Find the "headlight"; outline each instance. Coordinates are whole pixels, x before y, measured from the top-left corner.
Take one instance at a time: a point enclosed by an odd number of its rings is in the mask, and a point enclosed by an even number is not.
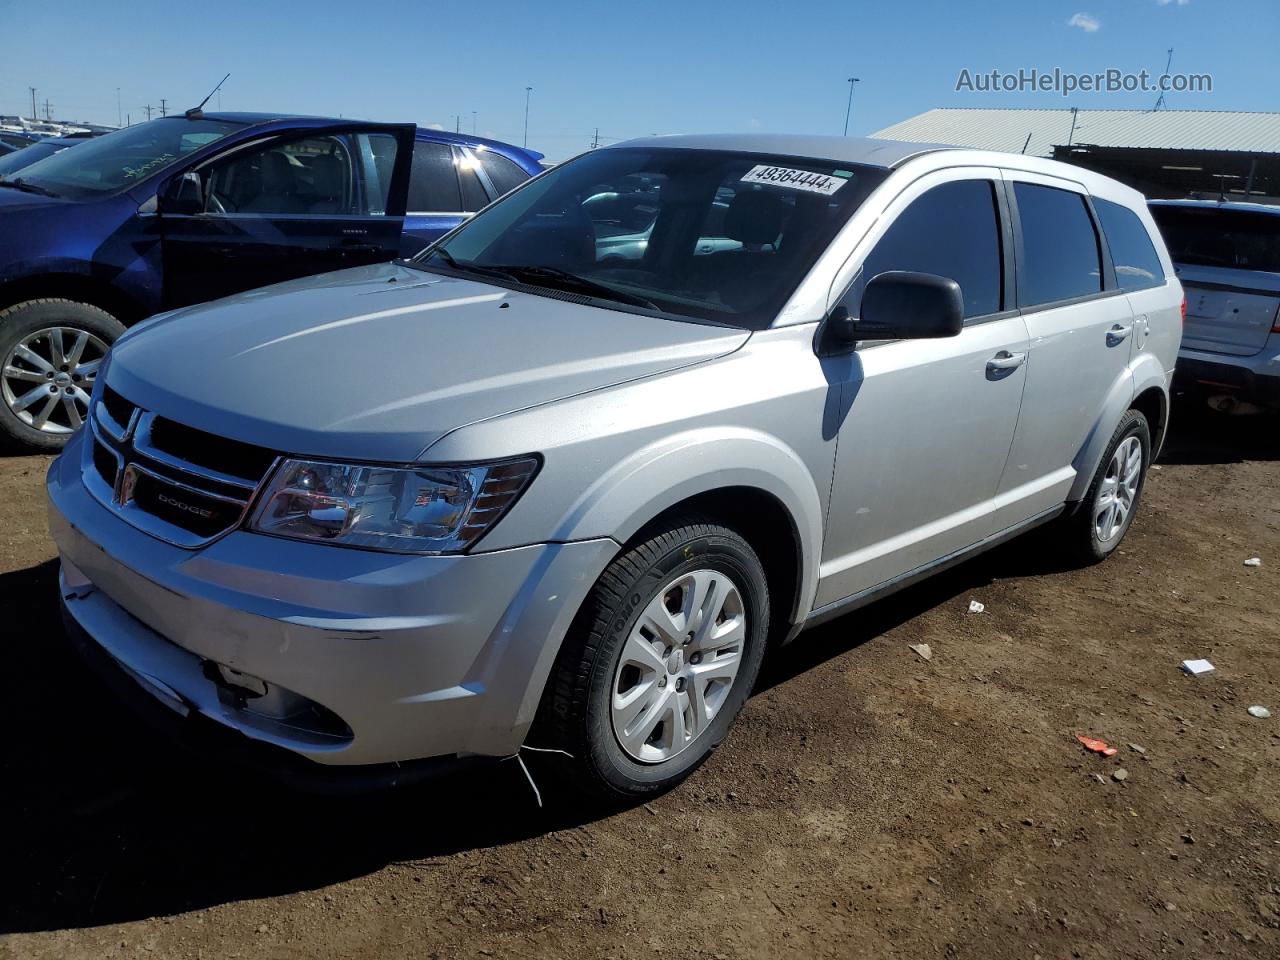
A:
[[[531,458],[467,467],[394,467],[331,463],[303,460],[284,460],[274,473],[253,516],[251,527],[257,531],[278,536],[393,552],[433,554],[461,552],[477,540],[517,499],[538,468],[538,459]]]

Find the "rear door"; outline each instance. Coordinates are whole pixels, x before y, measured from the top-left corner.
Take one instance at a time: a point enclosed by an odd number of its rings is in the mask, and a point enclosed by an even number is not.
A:
[[[1082,186],[1072,181],[1019,171],[1006,171],[1007,196],[1014,211],[1018,301],[1031,340],[1019,423],[1000,485],[1003,525],[1012,525],[1062,504],[1075,476],[1073,461],[1097,423],[1112,385],[1128,374],[1135,324],[1130,303],[1115,281],[1089,197]]]
[[[311,274],[390,260],[400,254],[414,127],[410,125],[378,125],[360,124],[274,134],[243,143],[200,164],[193,171],[200,179],[203,210],[193,214],[161,213],[166,306],[176,307]]]
[[[1237,356],[1252,356],[1264,348],[1276,321],[1280,298],[1280,214],[1220,208],[1153,204],[1149,207],[1164,236],[1188,300],[1183,345],[1191,349]]]

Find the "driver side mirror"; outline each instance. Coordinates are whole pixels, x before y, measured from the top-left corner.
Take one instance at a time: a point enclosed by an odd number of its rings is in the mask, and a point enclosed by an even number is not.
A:
[[[963,328],[964,304],[961,288],[955,280],[932,274],[908,271],[889,271],[877,275],[868,282],[863,293],[859,318],[852,317],[844,304],[838,305],[828,315],[826,340],[834,348],[850,348],[859,340],[931,339],[957,336]]]
[[[157,198],[159,212],[163,214],[191,215],[203,212],[205,207],[202,180],[199,173],[187,172],[171,179],[162,186]]]

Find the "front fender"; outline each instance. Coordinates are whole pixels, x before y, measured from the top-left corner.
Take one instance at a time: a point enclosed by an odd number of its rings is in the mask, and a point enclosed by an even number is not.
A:
[[[1167,376],[1155,355],[1144,353],[1123,370],[1113,383],[1108,392],[1100,414],[1085,441],[1073,461],[1076,476],[1067,496],[1067,502],[1072,503],[1083,499],[1114,432],[1120,421],[1133,404],[1133,399],[1152,387],[1160,389],[1168,406],[1168,389]]]
[[[795,607],[790,613],[793,623],[810,610],[817,587],[817,567],[810,559],[819,555],[823,526],[822,501],[810,471],[795,451],[772,435],[750,429],[718,427],[692,430],[666,437],[627,456],[607,470],[582,493],[558,525],[554,539],[564,542],[609,537],[624,543],[661,512],[694,496],[729,487],[749,487],[773,496],[790,516],[798,543],[801,568]]]

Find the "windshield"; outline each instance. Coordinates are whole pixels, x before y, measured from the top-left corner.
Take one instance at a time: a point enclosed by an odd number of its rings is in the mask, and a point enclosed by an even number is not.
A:
[[[554,168],[481,212],[442,243],[420,254],[414,262],[428,268],[474,275],[494,283],[553,288],[624,309],[760,329],[768,326],[822,251],[883,175],[878,169],[815,159],[690,149],[611,148],[590,153]]]
[[[239,124],[209,120],[190,120],[174,117],[154,120],[107,134],[40,160],[8,178],[34,185],[54,195],[78,199],[105,194],[133,185],[197,149],[221,138],[239,128]]]
[[[1154,205],[1150,209],[1162,232],[1173,260],[1181,264],[1221,267],[1259,271],[1280,272],[1280,215],[1236,210]]]
[[[74,144],[62,143],[54,143],[43,141],[24,147],[6,156],[0,158],[0,176],[6,176],[14,172],[25,168],[40,160],[66,149]]]

